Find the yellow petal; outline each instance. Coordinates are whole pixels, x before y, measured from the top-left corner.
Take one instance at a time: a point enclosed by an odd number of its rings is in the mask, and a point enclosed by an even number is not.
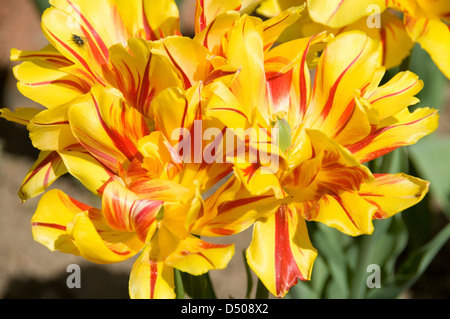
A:
[[[429,1],[423,0],[417,0],[418,3],[421,7],[423,9],[427,12],[435,16],[445,20],[449,23],[450,4],[448,1],[442,0]]]
[[[421,138],[431,133],[437,128],[439,116],[436,110],[428,108],[420,108],[411,113],[406,109],[395,115],[385,119],[377,127],[372,130],[371,134],[354,144],[347,147],[352,153],[362,163],[366,162],[386,154],[395,149],[401,146],[414,144]]]
[[[109,170],[93,156],[89,152],[82,148],[76,148],[60,151],[59,153],[69,173],[76,178],[90,191],[94,194],[98,195],[105,184],[113,176],[113,172]]]
[[[179,13],[176,1],[172,0],[153,1],[143,0],[138,1],[132,1],[143,7],[143,23],[147,41],[148,40],[157,40],[157,39],[179,34],[180,25],[179,24]],[[118,0],[114,1],[119,5],[119,11],[122,12],[122,18],[126,17],[125,21],[125,25],[132,23],[136,23],[136,10],[129,10],[130,6],[122,1]]]
[[[233,28],[229,32],[227,45],[224,50],[224,54],[230,65],[239,70],[239,73],[231,85],[231,89],[246,111],[245,114],[251,114],[251,110],[256,107],[260,112],[264,118],[268,118],[268,111],[266,106],[265,74],[264,69],[264,48],[263,25],[261,21],[253,17],[243,16]]]
[[[42,111],[33,118],[28,126],[28,130],[30,131],[30,138],[35,148],[46,151],[61,150],[78,143],[72,132],[68,118],[68,113],[69,105],[56,106],[47,110]]]
[[[208,61],[209,55],[209,51],[197,41],[196,41],[187,37],[174,36],[176,37],[169,37],[162,40],[159,44],[159,52],[168,58],[172,63],[178,75],[183,82],[185,90],[197,84],[201,81],[204,83],[210,70]],[[190,52],[190,54],[186,56],[186,52]]]
[[[150,133],[142,115],[135,109],[130,106],[122,100],[118,91],[113,89],[107,89],[97,86],[92,89],[92,93],[84,100],[72,106],[69,111],[69,120],[74,134],[82,145],[101,162],[114,172],[123,166],[129,164],[135,157],[140,158],[137,146],[140,139]]]
[[[127,231],[129,232],[136,231],[138,237],[144,242],[148,236],[148,232],[152,225],[152,224],[156,222],[156,217],[163,204],[163,201],[154,200],[143,198],[139,198],[137,194],[127,189],[124,185],[117,181],[112,181],[106,186],[102,195],[102,211],[109,226],[118,231]]]
[[[302,162],[293,170],[291,175],[285,180],[289,189],[291,194],[300,201],[306,201],[319,197],[323,194],[336,194],[340,191],[354,191],[358,190],[362,182],[369,181],[373,179],[371,172],[354,157],[348,150],[329,138],[319,131],[308,130],[307,133],[311,142],[313,153],[312,157]]]
[[[44,194],[32,219],[32,229],[35,240],[43,244],[51,250],[59,250],[62,252],[80,255],[89,260],[96,263],[111,263],[123,261],[131,257],[141,249],[142,245],[133,234],[127,233],[119,233],[106,226],[99,211],[77,201],[58,190],[52,190]]]
[[[371,14],[370,5],[377,5],[381,13],[386,7],[385,0],[348,0],[344,1],[340,0],[307,0],[310,15],[313,19],[315,21],[334,28],[339,28],[352,23],[363,17]]]
[[[139,110],[144,116],[153,121],[153,113],[151,109],[151,103],[153,98],[158,95],[160,91],[168,87],[182,87],[181,81],[178,77],[168,59],[155,52],[152,52],[150,42],[137,38],[133,38],[128,41],[128,47],[126,48],[121,44],[114,45],[110,49],[110,61],[115,76],[108,80],[115,87],[122,92],[129,104]]]
[[[201,216],[193,228],[193,233],[204,236],[209,236],[213,237],[231,235],[239,233],[249,228],[257,219],[269,216],[278,208],[279,202],[276,198],[270,195],[252,196],[241,184],[239,180],[235,176],[231,176],[229,180],[216,190],[212,196],[208,197],[205,201],[204,213]]]
[[[184,239],[180,240],[177,236],[173,236],[170,232],[162,228],[158,233],[160,242],[161,252],[165,258],[165,264],[194,275],[200,275],[215,269],[224,269],[228,264],[234,253],[234,244],[214,244],[206,242],[194,236],[190,236]]]
[[[384,219],[392,216],[397,213],[402,211],[416,204],[422,200],[427,193],[429,188],[429,182],[410,176],[403,174],[376,174],[374,182],[368,183],[363,183],[360,188],[359,195],[378,209],[374,217]]]
[[[265,220],[256,222],[251,243],[247,251],[247,261],[250,266],[271,293],[275,296],[280,297],[284,297],[291,287],[297,284],[297,280],[310,280],[313,264],[318,252],[312,245],[309,238],[305,221],[292,206],[282,205],[278,208],[277,212]]]
[[[373,230],[372,220],[376,214],[377,208],[373,205],[362,198],[357,192],[349,191],[345,191],[337,195],[324,195],[319,201],[301,203],[298,207],[305,219],[321,222],[346,234],[352,236],[357,236],[363,234],[371,234]]]
[[[415,96],[423,87],[423,81],[414,73],[408,71],[396,74],[393,78],[383,85],[371,92],[367,92],[363,95],[371,104],[370,108],[376,110],[378,116],[378,121],[381,121],[402,111],[403,109],[418,103],[420,101]]]
[[[68,1],[62,0],[54,1],[51,4],[60,6],[61,10],[51,7],[44,12],[42,18],[42,31],[51,44],[60,52],[72,62],[82,68],[90,77],[93,83],[105,84],[102,74],[102,65],[108,64],[108,47],[105,42],[105,37],[101,38],[90,22],[82,26],[85,11],[81,12],[79,4],[73,4]],[[98,11],[104,13],[104,7]],[[111,43],[107,37],[106,41]],[[109,34],[116,34],[116,32],[112,33]],[[97,2],[94,4],[101,4]]]
[[[202,31],[218,16],[228,11],[233,10],[237,11],[241,8],[242,0],[223,1],[211,0],[213,1],[196,0],[195,31],[196,34]]]
[[[239,19],[240,15],[237,11],[229,11],[217,16],[212,22],[207,25],[207,27],[200,32],[196,33],[194,39],[209,49],[212,54],[220,54],[220,50],[222,43],[222,39],[225,35],[227,30],[229,30],[235,23]]]
[[[450,62],[446,53],[450,48],[450,28],[446,23],[438,19],[429,19],[425,17],[413,17],[407,16],[406,21],[406,28],[412,39],[420,44],[424,50],[428,52],[435,63],[446,76],[448,78],[450,78]]]
[[[90,88],[90,84],[75,76],[62,70],[68,64],[60,64],[58,60],[52,64],[48,63],[42,63],[38,57],[22,63],[13,68],[15,78],[18,80],[18,88],[21,93],[32,100],[49,108],[67,103],[83,95],[88,92]]]
[[[43,110],[32,108],[18,108],[13,111],[9,109],[5,108],[1,108],[3,109],[0,109],[0,116],[5,119],[9,121],[24,125],[28,125],[33,118]]]
[[[290,26],[297,21],[305,6],[301,6],[299,7],[292,7],[284,11],[278,15],[263,22],[264,32],[264,46],[267,50],[275,43],[285,29]]]
[[[331,137],[344,128],[353,112],[355,106],[354,99],[354,90],[358,90],[363,91],[371,83],[376,71],[380,65],[381,61],[380,47],[378,42],[369,38],[364,33],[357,31],[350,31],[342,34],[330,41],[320,59],[316,72],[311,100],[306,111],[304,118],[306,127],[320,130]]]

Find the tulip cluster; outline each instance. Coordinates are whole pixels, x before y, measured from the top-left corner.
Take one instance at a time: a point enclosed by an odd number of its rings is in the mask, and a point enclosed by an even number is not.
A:
[[[42,195],[31,222],[34,239],[50,249],[81,256],[94,263],[117,263],[138,255],[130,274],[129,288],[130,298],[175,298],[174,272],[179,271],[196,276],[227,267],[234,254],[234,244],[214,244],[207,238],[230,236],[253,227],[252,240],[246,252],[246,261],[268,290],[276,297],[282,297],[300,280],[309,280],[317,253],[308,236],[307,222],[320,222],[351,236],[373,233],[373,219],[388,218],[419,202],[428,192],[429,182],[404,174],[375,174],[369,170],[367,163],[402,146],[413,144],[436,129],[438,124],[437,110],[430,108],[408,109],[419,101],[415,96],[424,86],[418,76],[408,71],[400,72],[387,82],[382,82],[386,69],[384,43],[358,30],[335,32],[328,30],[284,41],[282,33],[310,14],[332,21],[339,20],[345,9],[317,14],[319,1],[308,1],[309,7],[302,5],[271,11],[268,19],[250,15],[261,1],[239,0],[197,0],[194,37],[187,37],[180,33],[178,8],[174,0],[50,0],[51,7],[42,15],[42,30],[50,44],[39,51],[12,50],[12,60],[23,62],[14,69],[20,92],[45,108],[2,109],[2,117],[27,126],[33,146],[41,152],[22,183],[19,194],[23,201]],[[91,207],[49,186],[63,174],[70,174],[101,200],[101,207]],[[274,5],[275,1],[265,1],[258,9]],[[411,19],[406,28],[413,28]]]

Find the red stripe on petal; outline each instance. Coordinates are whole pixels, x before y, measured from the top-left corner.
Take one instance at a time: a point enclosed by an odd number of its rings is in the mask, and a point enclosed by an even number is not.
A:
[[[103,80],[97,77],[94,73],[90,68],[86,60],[85,60],[76,52],[69,46],[63,41],[57,37],[47,28],[46,27],[47,32],[61,45],[78,61],[79,61],[82,66],[89,72],[96,81],[104,86],[105,86],[105,84]]]
[[[32,224],[33,227],[44,227],[51,228],[59,230],[66,231],[66,226],[61,225],[52,223],[34,222]]]
[[[344,1],[345,0],[341,0],[338,5],[330,16],[328,20],[327,21],[328,24],[330,21],[336,14]]]
[[[358,229],[359,229],[359,226],[356,224],[351,215],[345,207],[343,203],[341,198],[338,196],[333,196],[335,195],[331,196],[336,200],[344,211],[348,218],[354,226]]]
[[[206,22],[205,9],[204,0],[199,0],[199,4],[198,4],[201,8],[201,17],[200,15],[198,22],[199,20],[199,25],[200,29],[196,32],[200,32],[205,29],[207,24]]]
[[[344,70],[339,76],[336,80],[332,87],[331,86],[330,91],[328,99],[320,115],[321,115],[322,118],[326,118],[331,110],[337,90],[338,87],[343,77],[348,71],[355,63],[360,57],[364,51],[364,47],[359,54],[357,56]]]
[[[187,89],[191,87],[192,85],[187,75],[175,60],[171,54],[165,44],[164,43],[164,47],[171,61],[176,68],[177,69],[179,70],[182,76],[184,84],[185,84],[185,89]]]
[[[150,25],[148,21],[148,20],[145,9],[145,1],[142,1],[142,5],[143,19],[144,28],[146,35],[146,40],[154,41],[158,39],[158,38],[153,30]]]
[[[91,33],[95,39],[106,60],[106,62],[109,56],[109,52],[108,48],[101,38],[97,32],[83,14],[79,11],[77,6],[73,4],[70,0],[67,0],[68,2],[74,10],[76,12],[77,12],[80,17],[86,25]]]
[[[419,81],[416,81],[408,87],[396,92],[386,95],[380,97],[370,102],[372,103],[372,104],[382,99],[398,95],[405,92],[406,91],[410,89],[416,85]]]
[[[38,172],[42,170],[47,166],[49,166],[47,169],[46,175],[47,179],[47,184],[48,182],[48,175],[51,170],[52,170],[52,165],[50,164],[56,160],[62,160],[57,152],[51,152],[47,157],[40,162],[30,175],[23,183],[22,185],[23,185],[29,182]],[[44,186],[48,186],[46,185],[44,181]]]
[[[218,211],[218,215],[226,212],[241,206],[247,205],[273,196],[269,195],[265,195],[267,196],[257,196],[246,198],[244,198],[225,203],[220,205],[217,210]]]
[[[156,283],[158,275],[157,259],[149,257],[150,271],[150,299],[154,299],[154,296],[156,287]]]
[[[380,129],[373,128],[372,133],[365,138],[359,142],[347,147],[351,153],[355,153],[361,150],[365,147],[371,144],[378,136],[387,131],[394,128],[405,126],[412,125],[424,120],[429,117],[434,115],[436,113],[432,113],[423,118],[407,123],[400,124],[386,127],[378,128]],[[397,144],[377,150],[371,153],[366,155],[363,159],[360,159],[360,162],[363,163],[384,155],[405,144],[404,142],[399,141]]]

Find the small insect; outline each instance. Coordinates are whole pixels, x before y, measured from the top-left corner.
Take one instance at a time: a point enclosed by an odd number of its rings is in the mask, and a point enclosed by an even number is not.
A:
[[[77,46],[82,47],[83,47],[85,43],[83,39],[80,36],[73,34],[71,39]]]

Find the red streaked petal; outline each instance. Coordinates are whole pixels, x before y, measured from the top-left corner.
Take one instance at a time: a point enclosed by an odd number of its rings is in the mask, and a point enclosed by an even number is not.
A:
[[[19,192],[19,197],[24,201],[25,201],[38,195],[45,191],[56,179],[66,173],[68,172],[61,158],[57,152],[53,151],[52,152],[44,151],[40,153],[40,154],[37,160],[31,168],[21,185]]]

